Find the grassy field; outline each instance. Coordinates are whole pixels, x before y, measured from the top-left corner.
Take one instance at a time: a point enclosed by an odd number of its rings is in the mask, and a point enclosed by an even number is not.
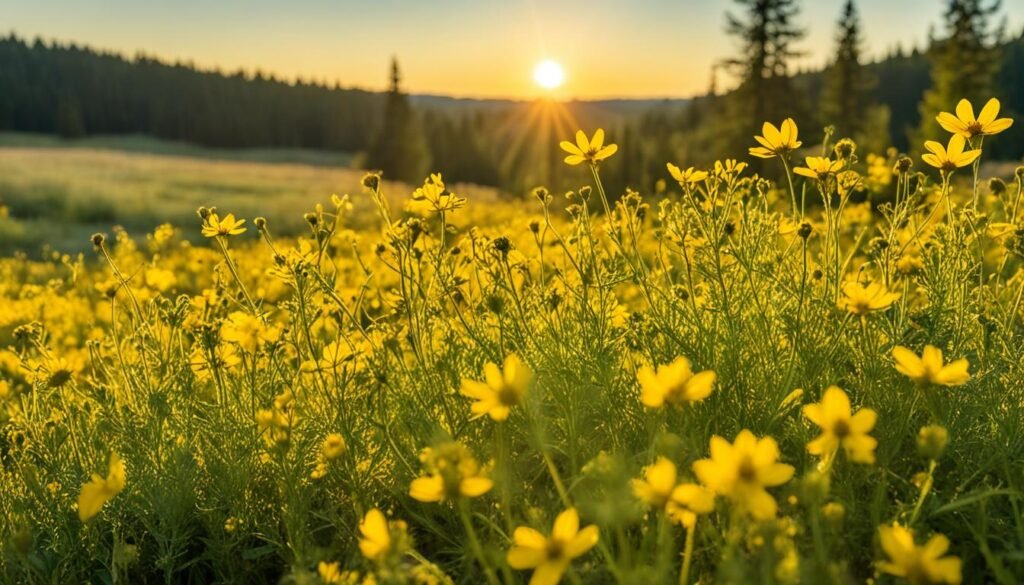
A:
[[[164,222],[185,226],[194,222],[197,207],[215,204],[249,217],[260,214],[277,217],[279,233],[294,234],[307,228],[301,216],[293,211],[329,201],[330,194],[359,193],[362,172],[348,168],[348,156],[317,152],[261,150],[221,151],[138,137],[85,139],[65,142],[51,137],[8,133],[0,135],[0,206],[7,207],[9,218],[0,218],[0,252],[23,251],[36,254],[43,246],[62,251],[79,251],[89,249],[88,236],[117,224],[139,237]],[[497,195],[483,188],[472,191],[485,201]],[[362,199],[357,211],[357,219],[371,207]],[[393,192],[406,192],[409,187],[395,185]]]
[[[667,190],[612,198],[603,190],[600,168],[617,154],[602,131],[561,143],[582,188],[556,196],[542,188],[514,203],[491,192],[447,185],[436,174],[414,189],[345,169],[189,158],[90,148],[0,148],[0,195],[12,213],[3,228],[33,245],[92,242],[92,254],[0,257],[0,582],[365,584],[809,584],[1014,585],[1024,577],[1024,167],[989,182],[978,162],[1006,122],[974,121],[919,158],[859,152],[849,140],[805,149],[789,119],[751,140],[750,154],[782,172],[778,183],[756,176],[744,161],[721,161],[706,169],[666,167]]]

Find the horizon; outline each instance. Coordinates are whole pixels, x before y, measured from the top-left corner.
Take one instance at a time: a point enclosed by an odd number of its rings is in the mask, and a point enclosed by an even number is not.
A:
[[[7,31],[27,40],[42,38],[47,42],[72,43],[133,60],[139,52],[167,63],[189,63],[204,71],[263,73],[292,84],[298,79],[369,91],[386,91],[390,58],[397,58],[403,76],[403,90],[411,95],[476,100],[531,101],[542,97],[559,101],[659,100],[687,99],[707,93],[714,64],[735,52],[734,41],[724,33],[726,11],[739,12],[735,2],[694,3],[644,0],[647,11],[579,0],[544,7],[530,0],[505,4],[446,0],[447,12],[397,0],[371,3],[361,0],[334,7],[321,0],[304,1],[287,22],[281,23],[266,0],[245,4],[247,21],[239,25],[241,6],[231,1],[207,8],[192,0],[170,6],[139,6],[127,0],[106,0],[87,6],[68,0],[43,0],[30,5],[0,0],[7,14]],[[897,46],[906,51],[924,46],[932,26],[940,37],[943,1],[911,0],[894,9],[882,0],[863,0],[856,3],[862,23],[865,61],[877,61]],[[806,54],[794,60],[790,73],[824,68],[834,49],[835,26],[843,1],[803,3],[797,22],[808,34],[793,46]],[[554,91],[541,88],[532,79],[533,67],[548,58],[565,67],[566,83]],[[994,24],[1004,20],[1011,35],[1024,26],[1024,6],[1003,4]],[[909,34],[899,15],[923,14]],[[719,91],[733,87],[731,76],[721,71],[716,78]],[[495,35],[487,24],[497,16],[511,23]],[[359,23],[390,22],[391,29],[380,31]],[[689,28],[677,27],[675,15],[689,14]],[[509,65],[503,69],[492,66],[499,58]],[[667,47],[650,56],[650,46]],[[446,18],[461,7],[458,20]],[[637,31],[645,35],[643,43],[636,43]],[[576,8],[592,4],[590,11]]]

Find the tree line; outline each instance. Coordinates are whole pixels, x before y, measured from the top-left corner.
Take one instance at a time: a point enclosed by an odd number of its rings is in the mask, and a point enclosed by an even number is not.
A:
[[[215,147],[298,147],[359,153],[358,165],[381,170],[391,178],[417,183],[430,171],[444,171],[446,179],[495,186],[517,194],[542,183],[555,188],[571,188],[573,177],[565,173],[555,146],[565,130],[537,118],[537,105],[524,102],[490,105],[476,100],[448,107],[416,106],[403,89],[398,62],[393,62],[388,92],[372,92],[309,81],[286,81],[267,74],[200,70],[188,63],[165,63],[143,54],[131,59],[70,44],[29,42],[12,35],[0,41],[0,129],[57,134],[68,137],[96,134],[139,133]],[[726,32],[739,41],[740,50],[714,67],[734,81],[734,89],[719,94],[714,88],[684,104],[653,105],[640,113],[597,102],[564,104],[571,118],[591,127],[605,126],[622,152],[605,170],[606,179],[615,189],[652,187],[664,174],[664,161],[703,166],[719,158],[743,157],[762,121],[795,117],[806,145],[821,140],[823,127],[834,126],[835,137],[853,137],[864,151],[881,152],[890,144],[903,151],[915,151],[924,140],[940,136],[934,117],[938,111],[951,111],[962,96],[979,105],[993,95],[1002,98],[1004,115],[1019,117],[1024,111],[1024,31],[1012,36],[999,24],[1000,0],[946,0],[941,29],[932,33],[926,48],[892,51],[884,58],[870,63],[864,56],[865,38],[855,0],[846,0],[837,18],[834,53],[822,71],[793,71],[805,31],[798,26],[799,0],[734,0],[736,9],[727,13]],[[1024,124],[1017,124],[990,150],[993,157],[1014,160],[1024,157]]]

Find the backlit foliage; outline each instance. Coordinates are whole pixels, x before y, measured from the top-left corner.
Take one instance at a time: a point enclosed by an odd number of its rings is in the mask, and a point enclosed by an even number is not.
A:
[[[947,145],[929,143],[921,174],[908,156],[872,155],[861,161],[850,139],[808,148],[793,119],[763,125],[749,152],[786,173],[777,184],[753,174],[744,161],[725,160],[703,169],[666,165],[673,187],[657,197],[630,191],[613,200],[601,183],[601,166],[613,163],[616,148],[600,129],[561,144],[582,187],[560,196],[538,187],[527,202],[473,205],[433,173],[401,206],[375,173],[366,176],[359,198],[377,214],[374,223],[352,222],[352,197],[333,197],[302,215],[309,234],[289,241],[274,237],[274,218],[237,218],[227,210],[202,207],[195,225],[164,226],[137,242],[121,231],[93,236],[95,258],[0,259],[0,530],[3,574],[9,582],[559,583],[842,583],[899,578],[912,583],[1013,582],[1024,573],[1021,503],[1024,468],[1024,237],[1020,207],[1024,170],[987,188],[978,175],[985,148],[1005,126],[995,103],[974,118],[968,105],[939,118],[953,133]],[[181,231],[206,235],[202,244],[188,244]]]

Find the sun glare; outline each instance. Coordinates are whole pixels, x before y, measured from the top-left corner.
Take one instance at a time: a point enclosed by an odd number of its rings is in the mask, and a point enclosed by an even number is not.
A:
[[[561,86],[565,79],[565,75],[561,66],[553,60],[548,59],[540,62],[534,70],[534,79],[538,85],[546,89],[551,90]]]

